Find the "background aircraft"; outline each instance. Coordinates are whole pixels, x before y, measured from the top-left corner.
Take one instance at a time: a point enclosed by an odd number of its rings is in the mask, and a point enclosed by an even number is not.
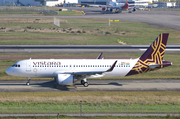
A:
[[[92,4],[88,6],[97,6],[102,8],[102,11],[109,11],[113,12],[114,9],[115,11],[115,13],[122,13],[120,12],[129,10],[129,12],[135,12],[136,10],[134,6],[134,8],[130,7],[129,6],[128,0],[126,0],[126,3],[119,3],[110,1],[108,5],[100,5]]]
[[[173,64],[171,62],[165,61],[163,59],[164,54],[169,33],[163,33],[159,35],[159,36],[150,46],[144,53],[140,58],[134,59],[100,59],[102,53],[95,59],[32,59],[19,61],[17,62],[6,70],[6,73],[13,76],[24,77],[28,77],[28,80],[27,85],[31,84],[30,83],[30,77],[54,78],[56,82],[60,85],[71,85],[75,82],[79,80],[80,80],[82,85],[86,87],[88,86],[87,78],[113,77],[122,77],[137,74],[144,73],[150,71],[156,70],[165,67],[170,66]]]

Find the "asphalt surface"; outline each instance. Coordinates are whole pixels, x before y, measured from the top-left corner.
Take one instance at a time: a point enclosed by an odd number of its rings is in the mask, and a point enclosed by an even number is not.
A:
[[[150,46],[148,45],[0,45],[0,53],[98,53],[102,52],[111,53],[142,53]],[[166,53],[180,53],[180,45],[167,45],[166,49]]]
[[[100,9],[102,8],[67,8],[69,9],[83,11],[87,14],[86,15],[81,17],[82,18],[91,18],[110,19],[130,21],[138,22],[142,23],[146,23],[146,24],[160,27],[167,28],[175,30],[180,31],[180,11],[145,11],[137,10],[137,11],[132,13],[128,13],[128,11],[124,11],[121,13],[104,12]],[[62,18],[61,16],[60,18]]]
[[[150,79],[142,80],[144,79],[122,80],[112,80],[108,79],[110,80],[88,80],[89,85],[88,87],[84,87],[84,86],[80,84],[80,81],[76,82],[75,85],[67,86],[63,86],[57,85],[57,83],[53,80],[48,81],[46,80],[41,80],[37,81],[33,80],[31,81],[29,86],[26,85],[27,80],[26,82],[25,80],[19,81],[0,81],[0,92],[54,92],[69,91],[74,92],[74,91],[78,92],[89,91],[180,91],[180,79]]]

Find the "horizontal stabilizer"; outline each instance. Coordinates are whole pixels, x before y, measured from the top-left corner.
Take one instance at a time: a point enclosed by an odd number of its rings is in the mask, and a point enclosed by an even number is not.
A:
[[[171,61],[170,63],[157,64],[149,64],[149,68],[153,68],[151,69],[156,68],[160,66],[169,65],[169,64],[172,65]]]

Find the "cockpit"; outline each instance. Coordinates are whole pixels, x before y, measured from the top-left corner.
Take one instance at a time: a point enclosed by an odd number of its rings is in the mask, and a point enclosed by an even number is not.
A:
[[[13,64],[12,67],[20,67],[20,64]]]

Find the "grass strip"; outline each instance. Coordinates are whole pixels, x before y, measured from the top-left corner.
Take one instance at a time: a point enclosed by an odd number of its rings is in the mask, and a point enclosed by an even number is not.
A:
[[[119,105],[113,106],[115,105],[105,106],[96,106],[78,105],[67,105],[63,106],[53,105],[49,105],[43,106],[39,105],[35,105],[33,106],[4,106],[0,108],[0,111],[4,114],[44,114],[50,114],[48,113],[57,114],[57,113],[64,114],[72,114],[79,113],[81,112],[86,114],[95,113],[102,113],[106,114],[107,113],[111,114],[111,113],[115,114],[126,113],[132,113],[137,114],[141,113],[150,114],[156,113],[165,114],[170,114],[175,113],[173,114],[178,114],[180,110],[180,106],[176,106],[158,105],[151,105],[153,106],[145,105],[137,105],[133,106],[123,105]]]
[[[173,91],[165,92],[167,91],[147,92],[143,92],[140,91],[136,92],[10,92],[6,92],[0,93],[0,113],[4,114],[5,113],[18,114],[18,113],[22,114],[45,113],[58,113],[62,114],[73,113],[80,113],[80,110],[82,110],[82,113],[126,113],[163,113],[167,114],[174,113],[178,114],[180,111],[180,92],[176,91],[172,92]]]
[[[135,92],[131,91],[127,92],[123,91],[124,92],[8,92],[10,93],[5,92],[1,92],[0,94],[0,98],[1,106],[10,106],[27,105],[31,106],[38,105],[60,105],[58,106],[65,105],[79,105],[80,103],[84,105],[94,106],[95,105],[107,105],[105,106],[114,105],[171,105],[173,106],[180,105],[180,100],[179,95],[180,97],[180,92],[176,91],[169,91],[165,92],[161,91],[153,92],[143,92],[139,91]]]
[[[129,117],[131,116],[123,117],[114,117],[110,116],[96,117],[82,117],[84,116],[80,117],[68,117],[64,115],[60,115],[59,118],[62,119],[106,119],[104,118],[109,119],[180,119],[180,117],[171,117],[168,115],[165,117],[150,116],[146,117]],[[57,119],[57,117],[0,117],[0,119]]]
[[[82,44],[86,45],[95,44],[119,44],[118,39],[129,44],[149,44],[153,42],[160,33],[170,33],[168,44],[173,43],[180,43],[180,32],[168,29],[156,27],[141,23],[125,21],[111,23],[111,26],[108,25],[108,19],[60,19],[61,27],[53,26],[53,19],[45,18],[0,18],[0,34],[1,36],[0,40],[0,44],[21,44],[19,45],[27,44],[36,45],[40,44],[47,45],[45,44],[51,45],[49,44],[55,45],[59,44],[63,45],[68,44]]]

